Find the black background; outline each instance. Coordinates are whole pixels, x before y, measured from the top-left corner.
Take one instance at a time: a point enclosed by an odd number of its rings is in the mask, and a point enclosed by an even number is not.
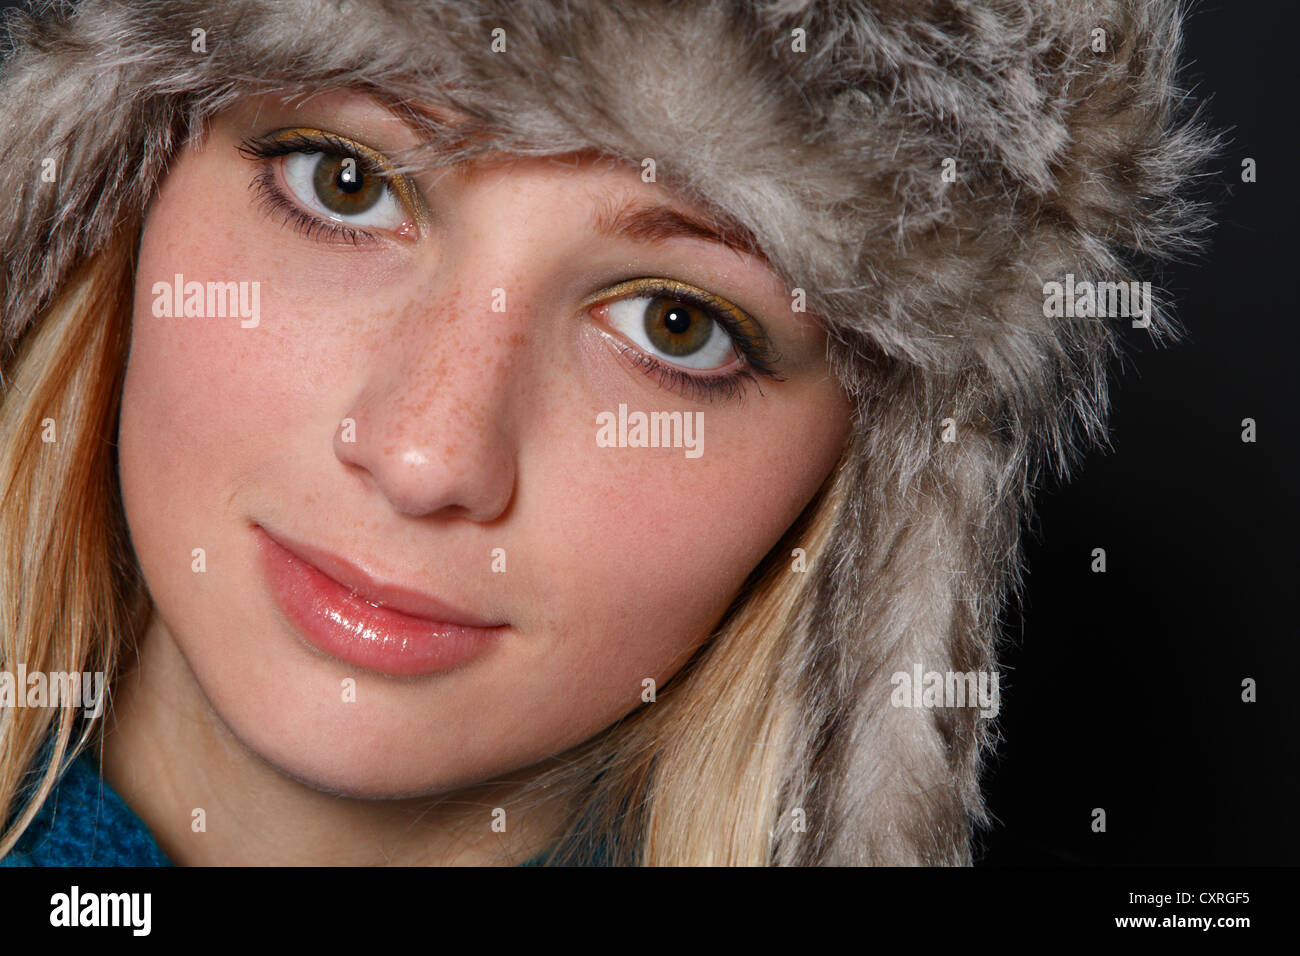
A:
[[[1288,4],[1219,3],[1195,6],[1186,26],[1185,86],[1208,104],[1211,121],[1232,138],[1200,195],[1215,201],[1217,222],[1209,253],[1193,264],[1166,269],[1163,280],[1188,335],[1174,347],[1152,348],[1142,330],[1125,329],[1129,355],[1115,381],[1110,454],[1089,454],[1072,482],[1043,489],[1027,550],[1029,571],[1023,608],[1008,630],[1001,717],[1004,741],[986,776],[988,801],[997,823],[981,840],[985,864],[1294,864],[1300,861],[1297,787],[1295,599],[1297,524],[1292,489],[1299,469],[1296,454],[1296,216],[1293,15]],[[1243,704],[1241,682],[1248,676],[1257,681],[1257,703]],[[1107,573],[1091,573],[1091,551],[1106,548]],[[1241,420],[1257,421],[1257,443],[1241,442]],[[1241,183],[1241,160],[1257,162],[1257,182]],[[1108,830],[1094,834],[1090,814],[1104,807]]]
[[[1195,263],[1144,276],[1169,290],[1188,336],[1174,347],[1152,348],[1141,330],[1125,329],[1128,357],[1115,381],[1110,453],[1089,454],[1069,484],[1049,483],[1041,493],[1027,549],[1028,573],[1023,612],[1011,617],[1003,663],[1001,726],[1004,740],[984,779],[994,826],[979,838],[981,864],[1293,864],[1300,861],[1295,695],[1299,681],[1293,612],[1297,521],[1290,488],[1296,474],[1296,296],[1295,51],[1289,3],[1199,3],[1187,23],[1184,85],[1209,104],[1208,118],[1231,139],[1201,194],[1217,203],[1210,252]],[[1249,676],[1258,682],[1257,703],[1241,702],[1241,681]],[[1241,183],[1241,159],[1256,159],[1258,182]],[[1242,418],[1257,421],[1257,443],[1240,441]],[[1108,571],[1091,573],[1091,551],[1106,548]],[[1092,832],[1092,810],[1106,809],[1107,832]]]

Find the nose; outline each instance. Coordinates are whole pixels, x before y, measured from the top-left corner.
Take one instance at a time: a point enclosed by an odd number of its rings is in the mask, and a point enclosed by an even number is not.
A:
[[[491,287],[479,277],[460,275],[425,284],[413,291],[400,317],[390,327],[378,329],[384,345],[361,353],[370,364],[347,413],[355,425],[337,428],[333,442],[337,459],[353,468],[402,515],[456,517],[480,523],[494,522],[506,512],[515,494],[518,449],[514,413],[521,384],[520,366],[527,336],[520,333],[521,317],[491,311]],[[444,290],[452,287],[469,291],[449,297]]]

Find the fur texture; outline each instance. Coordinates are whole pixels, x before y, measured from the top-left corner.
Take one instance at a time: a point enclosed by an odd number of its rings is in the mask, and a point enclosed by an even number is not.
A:
[[[1107,364],[1114,350],[1113,320],[1044,318],[1043,282],[1075,278],[1132,281],[1133,256],[1166,257],[1190,248],[1205,219],[1183,190],[1215,146],[1175,88],[1181,12],[1170,0],[958,0],[894,2],[611,3],[184,0],[88,2],[10,19],[11,47],[0,83],[0,173],[4,344],[15,343],[74,266],[120,227],[136,227],[173,154],[207,117],[249,91],[361,85],[399,100],[443,104],[473,117],[465,141],[430,140],[440,162],[469,158],[489,148],[539,155],[594,148],[635,162],[655,157],[661,181],[749,230],[774,265],[832,330],[832,367],[858,404],[853,448],[833,482],[841,504],[830,548],[814,565],[813,599],[800,615],[792,659],[805,712],[784,773],[789,802],[825,824],[798,841],[776,833],[776,863],[969,863],[971,823],[984,819],[978,774],[994,734],[973,708],[925,710],[889,706],[894,672],[993,669],[999,620],[1018,579],[1019,536],[1030,487],[1045,462],[1063,471],[1078,447],[1104,436]],[[207,53],[191,52],[191,30],[205,29]],[[57,182],[40,181],[43,158],[56,160]],[[494,27],[505,29],[507,52],[490,51]],[[806,53],[792,50],[794,29],[806,30]],[[955,159],[956,182],[941,177],[945,158]],[[1151,319],[1156,335],[1170,326],[1160,310]],[[1105,31],[1105,52],[1094,52],[1094,29]],[[958,440],[940,440],[950,417]]]

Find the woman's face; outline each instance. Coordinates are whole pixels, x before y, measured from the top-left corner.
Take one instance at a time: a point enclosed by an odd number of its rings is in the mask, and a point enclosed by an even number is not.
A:
[[[715,627],[745,579],[802,510],[840,456],[850,408],[825,366],[825,337],[761,260],[699,235],[669,235],[672,216],[616,211],[657,205],[698,219],[703,214],[630,168],[583,158],[502,160],[384,180],[373,173],[387,155],[417,143],[416,133],[374,100],[339,93],[296,106],[265,97],[219,117],[201,146],[181,153],[150,210],[139,254],[131,347],[119,432],[122,487],[132,540],[157,611],[149,640],[171,641],[188,666],[187,687],[247,749],[285,774],[320,788],[363,797],[441,793],[533,764],[592,736],[643,703],[646,678],[662,686]],[[637,413],[672,413],[652,420],[661,447],[640,447]]]

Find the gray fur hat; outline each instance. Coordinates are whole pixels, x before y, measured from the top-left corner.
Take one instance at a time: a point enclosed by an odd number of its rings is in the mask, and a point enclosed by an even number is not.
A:
[[[1106,372],[1122,322],[1045,309],[1045,283],[1136,280],[1135,258],[1156,259],[1193,248],[1205,217],[1183,192],[1214,147],[1176,86],[1182,12],[1172,0],[769,0],[689,3],[340,0],[92,0],[9,15],[10,44],[0,82],[0,232],[4,235],[0,324],[6,357],[74,266],[123,228],[138,228],[172,156],[209,116],[250,92],[352,86],[450,108],[470,118],[450,142],[431,141],[444,163],[496,149],[537,156],[593,149],[636,163],[653,156],[662,182],[748,230],[787,283],[830,328],[832,368],[857,405],[852,446],[831,482],[839,505],[827,550],[815,559],[789,645],[805,713],[783,762],[787,801],[823,823],[799,841],[774,834],[773,863],[969,863],[972,826],[986,819],[978,775],[995,733],[976,709],[891,707],[892,674],[994,670],[999,621],[1019,581],[1019,536],[1031,488],[1044,463],[1063,471],[1077,449],[1104,436]],[[1148,317],[1152,335],[1171,328],[1158,308]],[[58,166],[54,183],[41,180],[44,159]]]

